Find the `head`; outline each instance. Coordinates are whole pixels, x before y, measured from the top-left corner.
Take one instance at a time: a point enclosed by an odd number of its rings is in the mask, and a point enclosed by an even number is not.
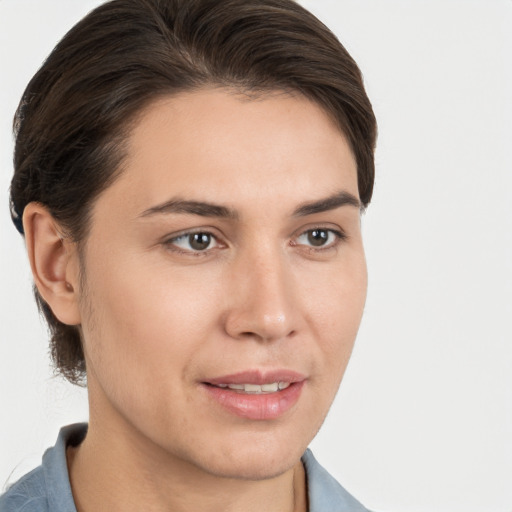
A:
[[[37,234],[47,229],[37,219],[43,211],[54,225],[54,264],[47,273],[50,284],[60,280],[64,303],[36,276],[36,298],[50,328],[52,357],[58,370],[75,384],[83,381],[87,371],[89,383],[105,401],[118,397],[127,417],[136,416],[144,408],[132,394],[114,389],[122,368],[112,369],[113,380],[103,379],[107,363],[131,368],[130,356],[151,365],[150,353],[181,362],[175,378],[217,389],[218,379],[248,369],[294,368],[300,375],[291,378],[311,400],[310,407],[293,405],[282,414],[315,416],[304,428],[295,452],[301,452],[323,420],[342,376],[357,331],[364,302],[366,278],[358,217],[371,200],[374,176],[375,119],[356,64],[336,38],[322,23],[292,0],[113,0],[92,11],[63,38],[27,87],[16,115],[15,172],[11,189],[11,211],[17,228],[28,235],[32,266],[37,276]],[[264,438],[269,422],[286,422],[279,416],[260,423],[250,415],[241,419],[240,440],[256,431]],[[150,369],[157,382],[165,382],[165,366]],[[346,212],[327,220],[316,216],[339,208]],[[151,441],[165,445],[163,426]],[[192,416],[183,415],[183,426],[193,432]],[[173,429],[164,413],[153,421]],[[312,402],[315,392],[326,394],[316,409]],[[341,239],[354,246],[342,258]],[[270,242],[287,240],[284,252]],[[297,382],[311,374],[311,388]],[[139,346],[143,339],[155,340],[154,347]],[[150,374],[143,373],[138,384],[143,388]],[[332,333],[318,343],[322,328]],[[194,400],[183,387],[182,400]],[[311,341],[296,350],[303,336]],[[122,231],[131,218],[133,231]],[[213,366],[216,350],[224,355]],[[177,380],[169,383],[170,389],[181,388]],[[153,428],[145,424],[136,427],[144,432]],[[283,427],[281,442],[289,432]],[[190,341],[192,349],[181,351]]]

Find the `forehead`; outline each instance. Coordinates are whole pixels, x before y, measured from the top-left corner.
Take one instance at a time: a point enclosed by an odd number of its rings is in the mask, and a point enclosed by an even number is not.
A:
[[[251,98],[225,90],[216,89],[191,92],[161,99],[148,106],[137,119],[128,138],[127,153],[120,178],[111,188],[124,198],[125,206],[142,210],[177,195],[190,198],[237,206],[259,205],[278,202],[305,201],[315,195],[328,196],[336,189],[343,189],[358,197],[356,163],[345,137],[320,106],[299,95],[276,93]]]

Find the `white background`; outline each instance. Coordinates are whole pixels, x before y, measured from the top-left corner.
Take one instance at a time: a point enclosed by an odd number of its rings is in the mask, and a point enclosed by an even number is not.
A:
[[[362,68],[380,125],[375,199],[363,220],[370,276],[368,301],[357,345],[338,398],[313,447],[316,457],[365,505],[380,512],[512,512],[512,0],[310,0],[302,2],[334,30]],[[12,154],[11,119],[24,87],[55,43],[73,23],[99,2],[91,0],[0,0],[0,489],[39,463],[43,450],[54,442],[60,425],[88,419],[85,392],[53,377],[48,364],[46,334],[31,297],[31,279],[22,240],[11,224],[7,208]]]

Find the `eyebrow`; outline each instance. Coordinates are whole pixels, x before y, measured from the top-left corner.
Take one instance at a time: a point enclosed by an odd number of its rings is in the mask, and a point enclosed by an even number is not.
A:
[[[163,203],[150,208],[144,211],[139,217],[146,217],[158,214],[170,214],[174,213],[183,214],[190,214],[205,217],[214,217],[227,218],[236,220],[239,217],[236,211],[227,207],[207,202],[196,201],[176,199],[172,199]]]
[[[343,206],[352,206],[360,210],[362,209],[362,205],[359,199],[351,193],[344,191],[340,191],[328,197],[318,200],[304,203],[295,209],[293,213],[293,217],[301,217],[336,209]]]
[[[240,216],[236,210],[223,206],[208,202],[196,201],[177,199],[172,199],[150,208],[141,213],[138,217],[147,217],[159,214],[185,214],[196,215],[204,217],[214,217],[238,220]],[[335,209],[344,206],[352,206],[362,210],[362,205],[357,197],[350,193],[345,191],[340,191],[328,197],[313,201],[304,203],[298,206],[294,211],[292,215],[295,217],[302,217]]]

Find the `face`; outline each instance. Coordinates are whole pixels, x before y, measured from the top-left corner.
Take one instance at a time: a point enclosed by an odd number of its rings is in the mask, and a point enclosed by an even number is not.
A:
[[[83,256],[85,288],[80,303],[91,407],[91,429],[127,436],[145,452],[216,475],[258,479],[280,474],[294,465],[318,430],[332,402],[349,359],[364,306],[366,287],[366,270],[360,228],[356,164],[345,138],[320,108],[302,97],[275,93],[251,101],[224,90],[203,90],[157,101],[143,112],[129,138],[127,156],[121,176],[99,197],[93,209],[92,226]]]

